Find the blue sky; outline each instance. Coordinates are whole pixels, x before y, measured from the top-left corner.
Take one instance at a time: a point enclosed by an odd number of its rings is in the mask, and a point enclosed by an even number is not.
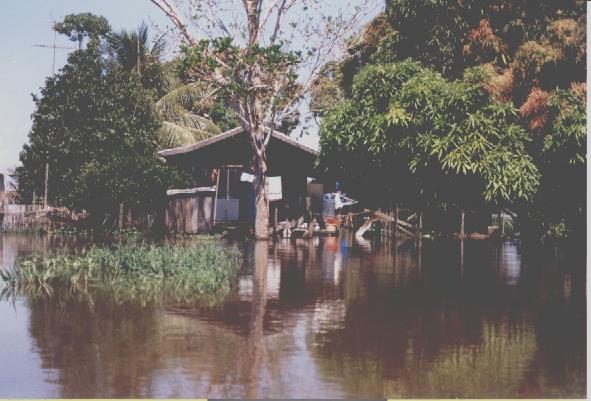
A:
[[[162,12],[147,0],[22,0],[5,7],[0,15],[0,76],[2,80],[0,88],[0,115],[2,119],[0,126],[0,171],[16,167],[22,146],[27,140],[27,135],[31,125],[30,117],[34,109],[31,93],[38,93],[45,80],[51,73],[53,51],[49,48],[41,48],[32,46],[38,44],[52,45],[54,36],[52,29],[52,21],[58,21],[69,13],[90,12],[106,17],[114,30],[133,29],[143,21],[164,28],[170,24]],[[56,52],[56,71],[66,63],[68,51],[59,48]],[[316,133],[298,138],[307,145],[315,148],[319,142]],[[55,43],[59,46],[74,46],[66,37],[58,35]]]
[[[50,75],[53,54],[51,49],[33,47],[34,44],[53,44],[53,35],[51,19],[58,20],[69,13],[90,12],[105,16],[116,30],[123,28],[132,29],[144,21],[165,25],[167,21],[161,12],[147,0],[24,0],[4,5],[0,17],[0,75],[2,79],[0,94],[0,114],[2,121],[0,125],[0,171],[17,166],[19,152],[26,141],[31,122],[30,117],[34,107],[31,96],[32,92],[38,92],[46,77]],[[66,62],[67,51],[57,49],[56,55],[56,70]],[[57,45],[66,46],[73,45],[64,37],[57,36]]]

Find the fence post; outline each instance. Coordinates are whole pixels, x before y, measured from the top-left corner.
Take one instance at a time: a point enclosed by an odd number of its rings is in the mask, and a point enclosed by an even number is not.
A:
[[[123,227],[124,203],[120,203],[119,208],[119,229],[120,231]]]
[[[48,206],[48,190],[49,170],[49,164],[50,163],[46,162],[45,167],[45,172],[44,191],[44,208],[47,208]]]

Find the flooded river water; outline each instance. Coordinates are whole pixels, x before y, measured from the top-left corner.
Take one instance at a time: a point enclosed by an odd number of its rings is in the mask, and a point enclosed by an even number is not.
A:
[[[337,238],[244,244],[245,261],[234,290],[223,305],[214,309],[119,305],[108,299],[94,299],[94,304],[65,300],[60,302],[25,298],[0,302],[0,398],[185,397],[255,398],[488,397],[585,397],[586,368],[585,261],[537,252],[524,255],[518,244],[481,241],[396,242],[377,244],[343,235]],[[55,237],[0,235],[0,267],[7,268],[28,253],[73,246],[69,241]]]

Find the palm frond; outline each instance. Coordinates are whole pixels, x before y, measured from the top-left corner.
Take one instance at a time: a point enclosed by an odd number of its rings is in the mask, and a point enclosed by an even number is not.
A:
[[[195,109],[195,106],[203,101],[203,96],[204,90],[203,86],[195,83],[180,86],[169,92],[156,102],[156,108],[165,121],[159,133],[161,144],[166,147],[176,147],[192,144],[220,133],[220,128],[208,118],[201,116],[190,111]]]
[[[214,133],[206,130],[191,128],[168,121],[164,121],[157,133],[158,137],[158,142],[161,149],[167,149],[190,145],[215,135]]]
[[[157,109],[164,115],[172,114],[173,115],[177,113],[179,109],[183,109],[188,110],[193,108],[198,103],[203,102],[203,93],[205,90],[201,84],[195,83],[182,85],[172,90],[161,98],[156,104]]]
[[[128,70],[136,69],[138,60],[144,65],[154,62],[158,62],[163,54],[166,46],[163,35],[150,42],[149,27],[143,22],[137,29],[137,31],[130,31],[122,30],[119,32],[113,32],[108,35],[106,43],[106,52],[111,59],[115,60]]]

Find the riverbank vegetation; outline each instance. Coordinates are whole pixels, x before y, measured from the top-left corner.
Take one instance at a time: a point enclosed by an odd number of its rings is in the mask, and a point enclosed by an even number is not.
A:
[[[325,76],[317,81],[313,94],[312,109],[321,117],[319,165],[325,173],[340,180],[351,196],[369,198],[374,207],[391,208],[395,205],[426,211],[438,209],[511,210],[524,239],[585,238],[586,162],[585,3],[580,1],[507,2],[502,0],[481,2],[387,0],[385,12],[376,17],[361,34],[351,38],[347,55],[339,62],[325,66]]]
[[[33,256],[17,262],[13,269],[0,272],[5,294],[20,294],[24,293],[39,296],[60,295],[66,293],[76,296],[91,296],[96,291],[104,292],[112,295],[120,302],[134,302],[191,303],[196,302],[215,303],[221,299],[230,291],[232,283],[240,266],[241,254],[237,248],[224,246],[218,242],[208,241],[198,241],[185,244],[169,244],[161,245],[136,243],[132,242],[111,248],[105,247],[94,247],[87,251],[79,254],[56,253],[47,257]]]
[[[169,167],[155,154],[158,149],[190,144],[240,124],[252,134],[253,170],[260,179],[266,169],[266,126],[278,129],[292,128],[301,122],[299,102],[309,96],[310,110],[320,120],[320,170],[327,182],[338,181],[341,188],[368,207],[387,209],[402,207],[428,213],[462,209],[482,212],[486,215],[503,210],[512,216],[523,238],[552,240],[585,237],[586,221],[586,36],[585,3],[578,0],[555,2],[385,0],[385,9],[360,33],[349,38],[347,52],[340,58],[317,49],[311,42],[296,52],[277,36],[290,24],[280,10],[274,35],[267,40],[254,34],[264,31],[254,17],[234,27],[253,36],[248,43],[236,43],[213,29],[212,40],[197,40],[182,21],[182,15],[199,16],[204,11],[187,4],[184,12],[170,19],[183,43],[179,57],[163,61],[164,38],[151,39],[145,24],[136,31],[113,32],[104,18],[87,14],[69,15],[54,28],[78,44],[79,50],[72,52],[66,64],[37,95],[30,140],[21,154],[22,165],[17,171],[21,200],[27,202],[44,191],[45,171],[49,171],[49,203],[77,210],[88,210],[96,224],[114,228],[122,203],[129,209],[153,214],[161,209],[167,187],[191,185],[190,173]],[[263,200],[257,209],[259,238],[268,230],[267,205]],[[356,18],[348,22],[317,21],[309,25],[336,24],[353,32]],[[338,43],[344,36],[324,32],[320,42]],[[300,76],[310,58],[316,59],[313,73]],[[293,24],[293,32],[303,36],[305,29]],[[263,179],[256,180],[258,191],[264,191]]]

